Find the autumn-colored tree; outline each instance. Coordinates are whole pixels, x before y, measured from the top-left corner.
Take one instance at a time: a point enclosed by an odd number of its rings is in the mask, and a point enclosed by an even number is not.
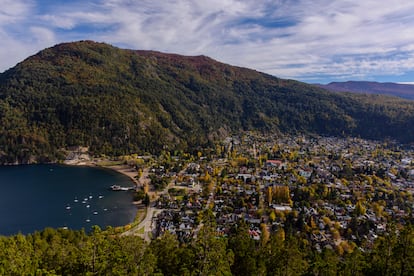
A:
[[[383,206],[378,202],[373,202],[371,205],[372,208],[376,216],[380,218],[381,217],[383,216],[383,212],[384,206]]]
[[[291,201],[290,196],[290,191],[288,186],[283,186],[279,185],[277,186],[273,186],[273,200],[277,203],[288,203]]]
[[[272,210],[269,215],[270,222],[271,220],[273,223],[276,219],[276,215],[274,211],[275,210]]]
[[[356,216],[360,216],[365,214],[366,212],[366,208],[361,201],[358,201],[355,206],[355,210],[354,212]]]
[[[273,202],[273,190],[271,186],[268,186],[266,189],[266,201],[267,201],[269,205]]]
[[[269,240],[270,238],[270,232],[267,225],[265,223],[261,223],[260,225],[261,235],[261,241],[263,247]]]

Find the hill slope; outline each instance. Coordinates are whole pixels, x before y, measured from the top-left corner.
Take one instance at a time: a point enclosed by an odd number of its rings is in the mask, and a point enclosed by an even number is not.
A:
[[[190,57],[147,51],[123,50],[106,44],[86,41],[56,45],[40,52],[0,75],[0,163],[47,161],[60,158],[60,149],[78,145],[89,146],[94,153],[117,154],[132,152],[159,152],[162,148],[190,150],[211,143],[218,137],[243,130],[276,131],[295,133],[316,133],[324,135],[356,135],[368,138],[394,138],[406,142],[413,142],[414,106],[412,102],[385,97],[333,93],[297,81],[285,80],[251,70],[223,64],[204,56]]]
[[[348,81],[346,82],[334,82],[324,85],[318,84],[319,87],[324,88],[331,91],[342,92],[350,92],[372,94],[380,94],[394,96],[410,100],[414,100],[414,85],[393,83],[381,83],[377,82],[357,81]]]

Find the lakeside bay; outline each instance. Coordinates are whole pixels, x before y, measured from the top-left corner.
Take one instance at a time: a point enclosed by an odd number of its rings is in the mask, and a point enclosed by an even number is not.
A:
[[[133,192],[114,192],[108,189],[111,185],[132,186],[131,179],[127,176],[109,169],[94,167],[51,165],[26,165],[24,166],[10,166],[0,167],[0,227],[0,235],[12,235],[20,232],[26,234],[49,227],[57,228],[62,227],[73,229],[84,229],[88,231],[93,224],[101,227],[125,225],[133,220],[136,213],[136,206],[132,204]]]

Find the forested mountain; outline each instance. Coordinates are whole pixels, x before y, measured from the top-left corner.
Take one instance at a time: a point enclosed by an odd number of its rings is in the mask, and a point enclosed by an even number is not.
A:
[[[82,41],[57,45],[32,56],[0,75],[0,163],[19,163],[52,161],[62,157],[59,150],[72,146],[89,146],[92,153],[119,154],[130,152],[148,152],[155,153],[165,147],[188,150],[207,145],[219,137],[244,130],[256,130],[265,132],[312,133],[343,136],[348,135],[379,139],[390,138],[406,142],[414,141],[414,102],[383,96],[332,93],[314,86],[291,80],[284,80],[252,70],[227,65],[203,56],[192,57],[148,51],[137,51],[120,49],[103,43]]]
[[[332,82],[326,85],[318,84],[316,85],[318,86],[334,92],[350,92],[370,94],[378,94],[394,96],[406,99],[414,100],[414,85],[407,84],[389,83],[385,83],[362,81],[349,81],[345,82]]]

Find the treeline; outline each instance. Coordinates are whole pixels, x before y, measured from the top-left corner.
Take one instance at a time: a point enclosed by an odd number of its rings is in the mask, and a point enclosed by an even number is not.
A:
[[[314,249],[307,241],[302,239],[300,235],[286,234],[282,229],[272,235],[262,235],[261,241],[255,241],[250,237],[247,226],[242,223],[233,229],[228,237],[218,236],[213,224],[206,223],[198,233],[196,238],[191,243],[180,243],[175,236],[168,233],[148,244],[138,237],[115,235],[111,230],[102,231],[96,226],[89,235],[82,231],[75,231],[60,229],[48,229],[25,236],[20,234],[8,237],[0,237],[0,275],[7,275],[250,275],[414,275],[414,229],[411,225],[401,229],[390,229],[365,250],[350,246],[341,251],[325,248],[319,251]]]
[[[60,159],[64,153],[60,150],[72,146],[88,146],[93,154],[121,155],[133,152],[156,153],[166,148],[190,151],[202,147],[211,145],[214,140],[244,130],[257,130],[265,132],[301,133],[342,136],[357,136],[374,139],[392,138],[404,142],[414,142],[414,102],[389,97],[331,93],[307,84],[289,80],[284,80],[251,70],[223,64],[203,56],[189,57],[152,52],[123,50],[101,43],[83,41],[58,45],[40,52],[0,75],[0,163],[15,163],[46,162]]]

